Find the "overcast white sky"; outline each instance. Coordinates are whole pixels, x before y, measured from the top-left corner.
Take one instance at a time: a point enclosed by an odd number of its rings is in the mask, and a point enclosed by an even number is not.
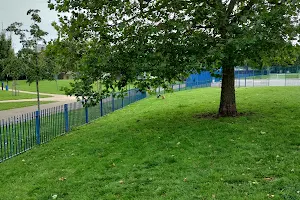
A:
[[[41,29],[49,33],[49,34],[46,38],[48,42],[51,39],[56,38],[56,32],[50,24],[54,21],[58,21],[57,15],[55,11],[50,11],[47,6],[47,0],[0,0],[0,29],[2,29],[2,22],[5,30],[12,22],[21,22],[24,24],[24,28],[28,28],[32,24],[30,17],[26,15],[28,9],[38,9],[41,11],[40,14],[42,21],[41,26],[40,24]],[[20,44],[17,36],[13,36],[13,47],[17,52],[21,48],[21,44]]]

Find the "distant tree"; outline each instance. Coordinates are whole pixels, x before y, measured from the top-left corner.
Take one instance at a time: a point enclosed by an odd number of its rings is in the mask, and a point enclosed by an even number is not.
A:
[[[220,103],[218,112],[219,116],[236,116],[237,112],[235,94],[234,67],[247,64],[251,67],[260,67],[267,66],[273,63],[294,63],[296,55],[292,41],[296,41],[299,34],[299,17],[300,1],[294,0],[192,0],[183,1],[171,0],[125,0],[121,1],[113,0],[49,0],[49,8],[62,13],[71,13],[69,17],[61,15],[60,21],[62,37],[81,43],[91,42],[83,52],[82,58],[83,62],[79,72],[78,84],[74,84],[74,88],[84,84],[92,84],[104,72],[109,73],[112,77],[105,83],[112,87],[116,83],[112,80],[119,76],[118,87],[124,88],[129,81],[135,81],[138,87],[143,88],[155,87],[160,84],[171,83],[188,74],[205,70],[213,71],[222,67],[222,83]],[[149,78],[139,79],[146,72]],[[95,95],[91,90],[84,95]],[[88,85],[83,85],[88,90]]]
[[[3,32],[1,33],[0,34],[0,80],[2,81],[8,76],[4,73],[5,63],[9,61],[6,61],[14,56],[14,52],[12,48],[12,43],[11,38],[7,38],[4,32]]]
[[[56,78],[56,82],[57,82],[57,78],[59,74],[66,73],[64,74],[76,72],[77,70],[77,62],[78,58],[76,58],[76,53],[74,53],[74,51],[73,44],[67,41],[62,41],[61,42],[59,38],[49,42],[46,49],[44,53],[44,59],[47,63],[48,67],[51,66],[51,69],[52,68]]]
[[[53,70],[50,65],[49,68],[45,63],[44,65],[45,60],[43,58],[43,53],[38,51],[38,44],[47,44],[44,38],[48,33],[40,29],[39,24],[41,22],[41,18],[38,13],[41,11],[34,9],[29,9],[26,15],[30,15],[33,22],[29,30],[26,29],[22,29],[22,23],[16,22],[10,25],[7,29],[7,31],[11,31],[20,37],[20,41],[23,48],[18,52],[18,56],[22,63],[23,63],[24,69],[25,74],[29,83],[35,82],[36,86],[37,97],[38,107],[38,111],[40,111],[40,102],[39,85],[39,81],[45,79],[53,79]]]
[[[4,68],[2,73],[6,75],[7,77],[11,77],[13,81],[12,85],[13,95],[18,95],[18,89],[17,87],[18,83],[17,82],[20,77],[25,74],[24,68],[24,64],[21,59],[16,56],[16,55],[13,54],[8,57],[9,58],[4,59]]]

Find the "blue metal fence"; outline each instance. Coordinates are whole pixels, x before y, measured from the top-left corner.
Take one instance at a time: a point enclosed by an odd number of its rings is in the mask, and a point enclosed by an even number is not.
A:
[[[41,110],[40,114],[38,111],[30,113],[24,114],[20,116],[11,117],[5,120],[0,120],[0,163],[8,159],[31,149],[35,146],[49,141],[56,137],[66,134],[70,131],[79,126],[83,125],[108,114],[114,111],[122,108],[130,104],[140,100],[146,97],[146,93],[142,93],[136,90],[131,90],[124,99],[111,97],[101,100],[98,105],[91,107],[82,107],[81,101]]]
[[[91,107],[83,107],[82,102],[75,102],[41,110],[40,114],[38,111],[13,117],[0,121],[0,162],[4,161],[31,149],[35,146],[45,143],[59,136],[65,135],[70,131],[76,128],[124,107],[139,100],[146,98],[147,94],[134,89],[135,90],[129,90],[127,95],[124,98],[110,97],[101,100],[98,105]],[[173,91],[178,91],[203,87],[210,87],[212,83],[207,80],[204,81],[199,79],[196,82],[189,78],[186,82],[172,85]],[[163,88],[158,88],[157,93],[164,92]]]
[[[19,116],[11,117],[5,120],[0,120],[0,163],[8,159],[33,148],[34,146],[45,143],[56,137],[66,134],[77,127],[88,123],[92,121],[124,107],[130,104],[145,98],[147,93],[142,93],[137,90],[129,90],[128,95],[123,98],[117,98],[111,97],[101,100],[97,106],[85,108],[80,102],[76,102],[42,110],[40,113],[34,112],[23,114]],[[300,85],[300,67],[295,67],[293,68],[288,68],[284,71],[280,68],[275,68],[271,70],[250,70],[248,69],[235,71],[236,81],[236,87],[248,86],[289,85]],[[178,91],[203,87],[212,87],[212,78],[209,72],[203,72],[200,74],[193,74],[183,83],[171,85],[174,91]],[[158,88],[156,92],[160,94],[165,92],[163,88]],[[280,76],[284,74],[284,78]],[[270,79],[275,77],[275,79]]]
[[[65,135],[70,131],[76,128],[124,107],[139,100],[146,98],[147,94],[140,92],[137,90],[128,90],[128,95],[123,98],[109,97],[100,101],[98,105],[91,107],[84,107],[80,102],[76,102],[62,105],[51,108],[41,110],[40,114],[38,111],[13,117],[0,121],[0,162],[4,161],[31,149],[35,146],[45,143],[59,136]],[[172,85],[173,91],[178,91],[202,87],[210,87],[210,83],[203,81],[193,81]],[[157,91],[157,93],[165,92],[161,87]]]

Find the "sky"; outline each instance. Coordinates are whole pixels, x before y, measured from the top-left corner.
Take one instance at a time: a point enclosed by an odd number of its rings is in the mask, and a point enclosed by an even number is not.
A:
[[[30,16],[25,15],[29,9],[40,9],[40,15],[42,19],[42,23],[40,24],[40,28],[45,31],[49,33],[46,39],[48,41],[57,37],[57,34],[55,30],[50,24],[54,21],[58,21],[57,13],[54,11],[50,11],[48,7],[47,0],[0,0],[0,28],[2,31],[2,23],[4,29],[14,22],[19,22],[23,23],[24,28],[28,29],[32,23]],[[13,43],[13,47],[16,52],[21,49],[22,45],[20,44],[17,36],[12,35]]]

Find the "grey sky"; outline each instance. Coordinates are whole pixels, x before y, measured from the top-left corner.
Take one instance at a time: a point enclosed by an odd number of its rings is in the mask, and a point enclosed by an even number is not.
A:
[[[40,14],[42,21],[41,26],[40,24],[41,29],[49,33],[50,34],[46,37],[47,41],[56,37],[56,32],[51,25],[52,22],[58,20],[57,16],[55,11],[50,11],[47,6],[47,0],[0,0],[0,29],[2,29],[2,22],[5,30],[12,22],[21,22],[24,24],[24,28],[28,28],[32,24],[30,17],[26,15],[28,9],[38,9],[41,11]],[[21,48],[21,44],[20,44],[17,36],[13,36],[13,47],[17,52]]]

